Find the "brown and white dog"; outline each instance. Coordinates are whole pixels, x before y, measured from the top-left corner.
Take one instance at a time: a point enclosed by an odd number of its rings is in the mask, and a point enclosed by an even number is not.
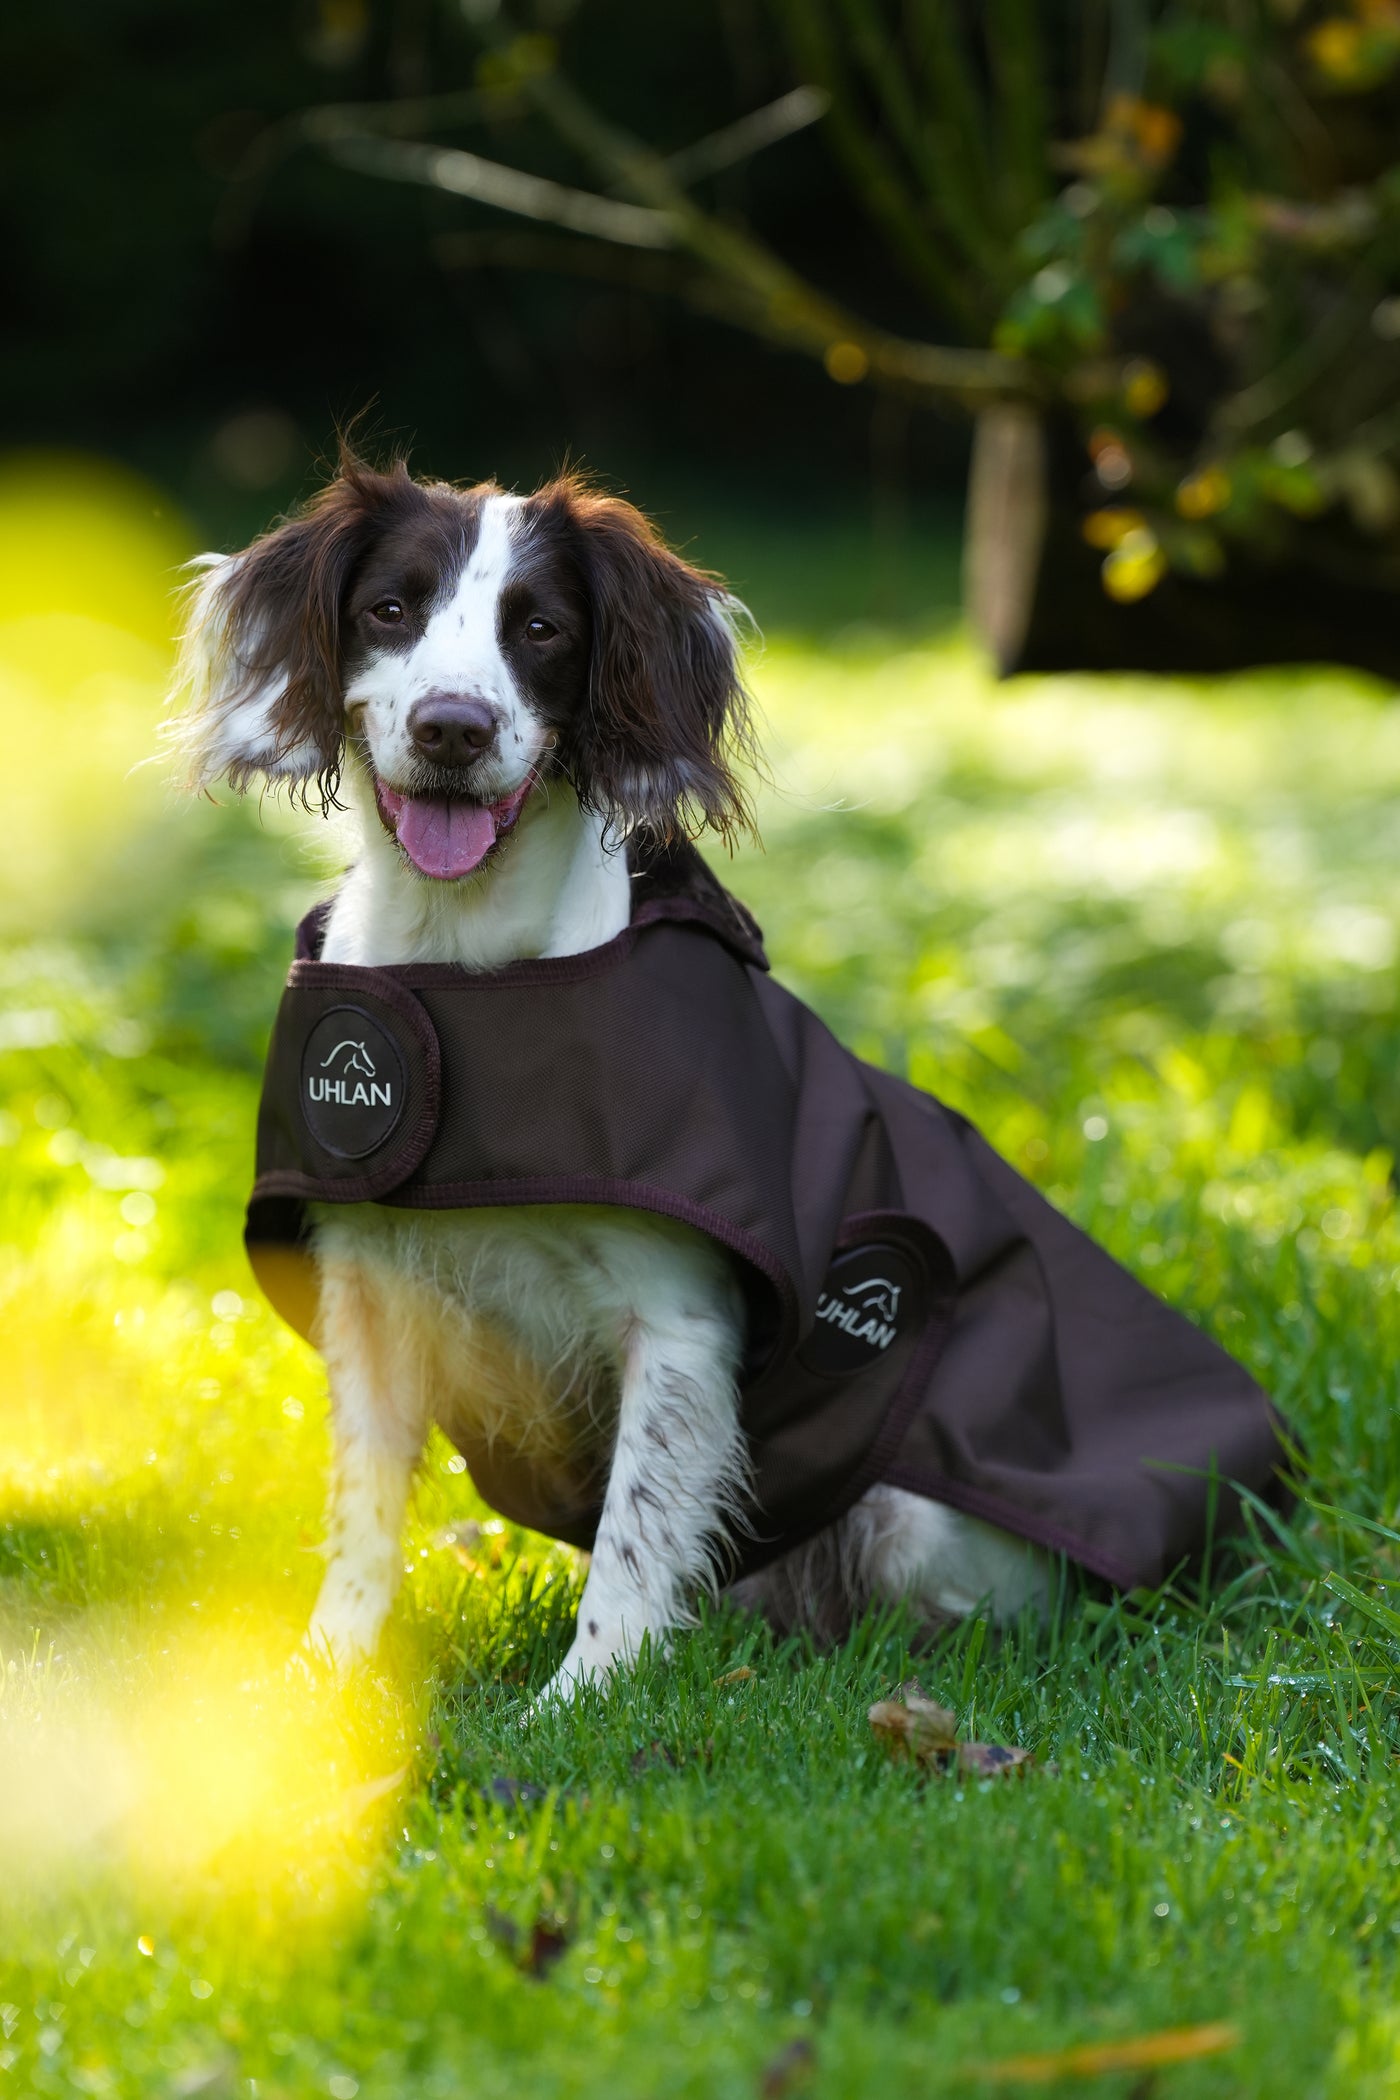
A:
[[[322,951],[326,961],[379,966],[425,961],[491,971],[519,958],[571,955],[612,940],[629,921],[628,833],[713,830],[727,839],[749,822],[737,765],[750,736],[731,600],[716,580],[681,561],[634,508],[566,476],[528,496],[414,480],[401,462],[382,473],[349,456],[311,505],[237,555],[202,557],[179,685],[190,701],[177,730],[197,785],[275,783],[327,804],[342,786],[360,829],[360,852],[332,903]],[[342,1665],[373,1650],[397,1588],[406,1500],[429,1425],[463,1423],[541,1455],[580,1444],[606,1460],[608,1485],[573,1644],[549,1691],[569,1691],[684,1623],[689,1601],[721,1564],[725,1532],[742,1507],[746,1462],[734,1381],[743,1350],[742,1299],[725,1252],[702,1235],[656,1215],[575,1205],[434,1213],[342,1204],[316,1213],[320,1345],[328,1367],[337,1454],[326,1573],[307,1639]],[[1044,1565],[1034,1550],[970,1516],[880,1485],[830,1532],[743,1588],[782,1620],[832,1626],[874,1597],[906,1597],[928,1616],[962,1615],[984,1600],[1003,1613],[1043,1594]]]

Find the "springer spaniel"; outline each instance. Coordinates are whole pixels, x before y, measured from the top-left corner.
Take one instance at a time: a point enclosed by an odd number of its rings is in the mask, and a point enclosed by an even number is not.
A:
[[[382,473],[351,457],[308,507],[237,555],[202,557],[180,680],[191,701],[178,728],[194,783],[275,784],[328,806],[343,783],[360,831],[360,853],[329,909],[323,959],[362,966],[433,962],[488,972],[519,958],[569,956],[610,941],[629,923],[628,833],[739,832],[750,818],[735,760],[750,749],[733,602],[715,580],[680,560],[636,510],[567,476],[528,496],[414,480],[401,462]],[[688,1602],[721,1566],[726,1529],[740,1519],[747,1468],[736,1395],[744,1307],[728,1254],[694,1230],[653,1214],[578,1205],[427,1213],[367,1205],[322,1206],[315,1214],[320,1346],[328,1367],[336,1449],[327,1568],[307,1640],[341,1666],[372,1652],[395,1595],[410,1482],[431,1421],[506,1431],[516,1450],[549,1453],[585,1440],[608,1458],[606,1495],[571,1648],[545,1695],[570,1693],[685,1622]],[[930,1618],[965,1614],[986,1599],[1003,1615],[1044,1596],[1045,1562],[1032,1548],[969,1516],[887,1485],[873,1488],[834,1529],[738,1588],[781,1622],[832,1630],[873,1598],[907,1598]]]

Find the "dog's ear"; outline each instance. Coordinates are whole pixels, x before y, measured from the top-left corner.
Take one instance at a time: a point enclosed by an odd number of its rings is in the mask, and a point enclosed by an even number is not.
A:
[[[747,791],[735,767],[752,756],[748,698],[740,667],[737,630],[743,611],[715,578],[681,561],[634,506],[566,481],[546,493],[567,515],[592,605],[592,643],[586,709],[567,740],[571,767],[580,799],[625,832],[639,827],[663,839],[713,828],[728,841],[754,827]]]
[[[240,793],[258,778],[334,804],[344,746],[340,612],[347,586],[383,509],[411,485],[403,461],[380,474],[345,450],[336,476],[302,511],[265,534],[239,555],[199,557],[172,696],[187,703],[170,730],[192,786],[205,788],[224,778]]]

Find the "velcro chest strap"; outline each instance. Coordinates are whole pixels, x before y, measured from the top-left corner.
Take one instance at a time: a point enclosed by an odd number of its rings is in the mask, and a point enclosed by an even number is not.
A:
[[[401,1185],[423,1161],[436,1131],[441,1106],[441,1057],[437,1035],[423,1002],[386,972],[352,966],[298,960],[291,970],[272,1033],[259,1121],[257,1195],[283,1194],[341,1201],[374,1201]]]

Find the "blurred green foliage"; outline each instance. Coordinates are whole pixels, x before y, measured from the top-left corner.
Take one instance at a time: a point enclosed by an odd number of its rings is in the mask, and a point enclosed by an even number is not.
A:
[[[1353,0],[1235,10],[1204,4],[1141,13],[1136,77],[1109,78],[1097,121],[1084,138],[1052,147],[1051,163],[1070,178],[1026,225],[1018,240],[1025,273],[997,328],[996,341],[1056,370],[1086,438],[1103,508],[1085,520],[1086,537],[1109,550],[1103,577],[1110,595],[1129,600],[1153,588],[1162,561],[1206,580],[1223,574],[1232,544],[1280,558],[1295,545],[1313,545],[1307,521],[1330,517],[1333,563],[1388,589],[1400,575],[1400,426],[1394,409],[1400,368],[1400,12],[1387,0]],[[1094,362],[1116,350],[1129,355],[1106,388]]]

